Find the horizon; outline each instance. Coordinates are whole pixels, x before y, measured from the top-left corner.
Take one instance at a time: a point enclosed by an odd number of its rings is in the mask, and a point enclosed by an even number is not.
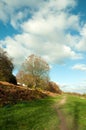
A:
[[[29,55],[34,54],[40,56],[47,61],[47,63],[51,66],[50,75],[50,79],[55,82],[59,84],[61,89],[66,92],[71,92],[86,93],[86,41],[86,8],[85,10],[86,1],[84,0],[83,1],[79,0],[70,0],[72,1],[66,0],[31,0],[33,1],[27,0],[20,0],[22,1],[16,0],[13,2],[10,0],[1,0],[0,5],[0,47],[2,48],[7,52],[9,56],[13,58],[13,62],[15,66],[14,72],[12,72],[16,75],[21,65]]]

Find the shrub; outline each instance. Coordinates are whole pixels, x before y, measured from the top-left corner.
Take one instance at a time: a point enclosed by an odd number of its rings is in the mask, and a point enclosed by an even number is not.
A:
[[[47,90],[54,93],[58,93],[61,94],[62,92],[59,87],[56,83],[51,81],[51,82],[48,83],[48,85]]]

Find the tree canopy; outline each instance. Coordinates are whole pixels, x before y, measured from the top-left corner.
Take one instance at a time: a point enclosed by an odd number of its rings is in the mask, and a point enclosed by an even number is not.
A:
[[[46,83],[49,79],[49,69],[50,69],[48,64],[45,60],[40,57],[33,54],[34,55],[31,55],[27,58],[23,64],[21,69],[17,75],[17,79],[18,79],[20,83],[22,81],[29,86],[32,84],[33,87],[34,85],[35,89],[37,87],[41,87],[46,80]]]
[[[16,83],[16,79],[15,76],[12,75],[12,72],[14,67],[12,61],[8,56],[7,52],[5,52],[1,47],[0,50],[0,80],[5,81],[12,82]]]

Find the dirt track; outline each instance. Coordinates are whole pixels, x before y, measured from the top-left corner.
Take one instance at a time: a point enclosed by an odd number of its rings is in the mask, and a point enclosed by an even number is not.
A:
[[[60,107],[66,103],[66,96],[62,96],[64,97],[59,101],[60,102],[55,105],[55,109],[57,113],[57,115],[59,119],[60,123],[59,128],[61,130],[68,130],[67,123],[65,117],[60,108]]]

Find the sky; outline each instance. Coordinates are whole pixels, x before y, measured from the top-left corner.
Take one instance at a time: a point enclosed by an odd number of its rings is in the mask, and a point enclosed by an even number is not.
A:
[[[51,70],[50,71],[50,79],[60,85],[60,87],[63,91],[72,92],[86,93],[86,0],[0,0],[0,47],[2,47],[8,54],[12,59],[13,57],[13,62],[15,66],[14,72],[12,73],[16,74],[19,69],[21,65],[28,56],[32,54],[36,54],[36,55],[40,56],[46,60],[50,66]]]

